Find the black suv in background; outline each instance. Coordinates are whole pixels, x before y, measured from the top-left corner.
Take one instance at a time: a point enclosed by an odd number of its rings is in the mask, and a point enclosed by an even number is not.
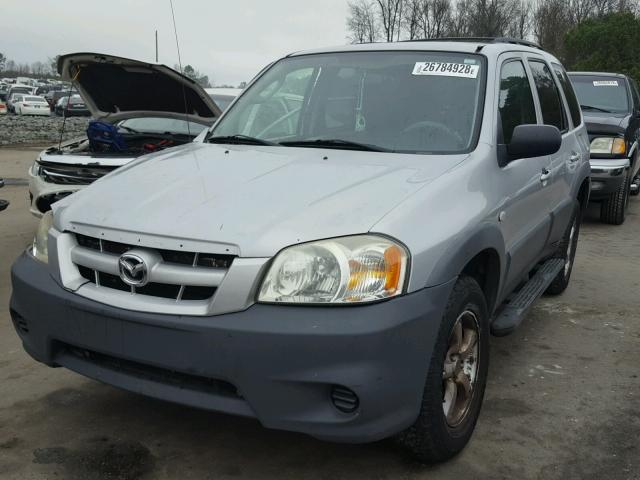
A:
[[[638,159],[638,142],[640,134],[640,94],[635,80],[622,74],[594,72],[570,72],[569,75],[580,103],[587,128],[590,142],[591,180],[591,200],[601,202],[601,222],[618,225],[624,223],[630,195],[638,195],[640,186],[640,163]]]

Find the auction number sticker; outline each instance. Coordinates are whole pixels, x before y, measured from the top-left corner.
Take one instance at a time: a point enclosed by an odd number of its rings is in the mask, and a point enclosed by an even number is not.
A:
[[[614,80],[612,81],[593,81],[593,85],[596,86],[618,86],[618,81]]]
[[[416,62],[412,74],[415,75],[422,75],[445,76],[468,78],[477,78],[480,66],[469,64],[431,61],[429,62]]]

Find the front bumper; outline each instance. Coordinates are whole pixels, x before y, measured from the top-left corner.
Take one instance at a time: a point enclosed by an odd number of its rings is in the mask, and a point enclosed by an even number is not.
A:
[[[616,192],[622,184],[624,177],[623,172],[630,167],[630,162],[628,158],[616,159],[598,159],[590,158],[591,170],[591,191],[590,200],[600,200],[605,198]]]
[[[54,281],[45,265],[25,254],[17,260],[12,269],[11,315],[24,347],[35,359],[52,366],[63,366],[89,377],[132,391],[166,400],[206,409],[257,418],[265,427],[301,432],[323,439],[346,442],[368,442],[388,437],[411,425],[418,415],[425,379],[440,323],[453,281],[377,304],[346,307],[299,307],[256,304],[244,311],[211,317],[195,317],[144,313],[120,309],[91,301],[65,290]],[[335,408],[331,397],[334,386],[346,387],[357,395],[360,405],[355,412],[345,413]]]

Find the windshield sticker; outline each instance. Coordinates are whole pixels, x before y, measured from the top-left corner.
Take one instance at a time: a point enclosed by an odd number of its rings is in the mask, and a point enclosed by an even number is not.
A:
[[[417,75],[449,76],[453,77],[470,78],[477,78],[480,66],[461,63],[438,62],[432,61],[430,62],[416,62],[412,74]]]
[[[614,80],[612,81],[593,81],[593,85],[596,86],[618,86],[618,81]]]

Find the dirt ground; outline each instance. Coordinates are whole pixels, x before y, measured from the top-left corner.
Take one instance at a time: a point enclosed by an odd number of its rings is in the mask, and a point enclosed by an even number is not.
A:
[[[627,222],[618,228],[597,223],[597,210],[591,206],[582,229],[572,283],[562,297],[541,299],[522,326],[511,336],[492,339],[490,375],[483,410],[473,438],[462,454],[446,464],[430,468],[410,461],[388,442],[357,446],[324,443],[302,435],[264,429],[255,421],[196,410],[139,396],[107,386],[62,369],[51,369],[33,361],[22,349],[8,314],[10,264],[31,240],[37,221],[27,211],[27,188],[23,182],[15,181],[0,191],[0,196],[13,202],[0,216],[0,479],[142,480],[151,479],[484,479],[640,479],[640,369],[640,198],[633,197]],[[38,150],[0,148],[0,177],[21,180]]]

